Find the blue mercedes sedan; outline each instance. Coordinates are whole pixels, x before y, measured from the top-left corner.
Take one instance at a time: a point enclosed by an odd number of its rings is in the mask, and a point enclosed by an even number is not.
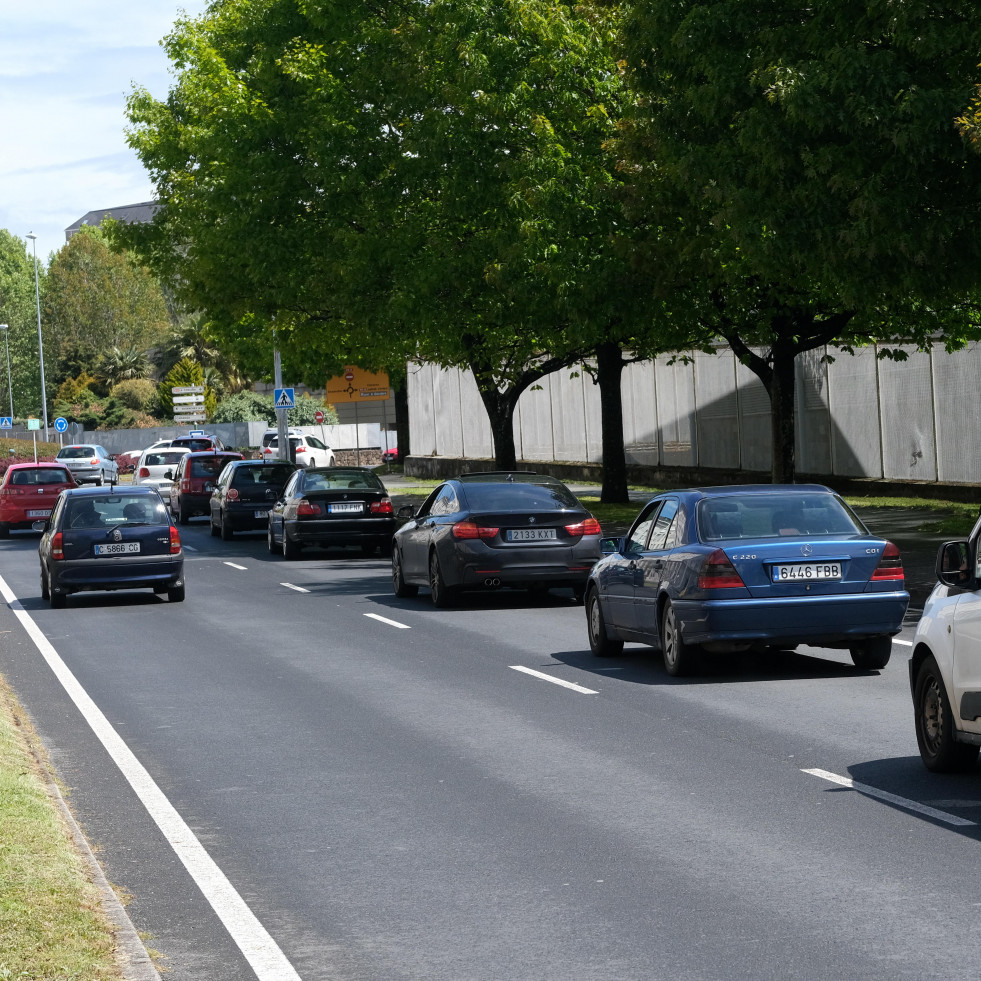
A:
[[[881,670],[889,661],[893,636],[899,632],[909,600],[900,553],[895,545],[871,534],[840,497],[822,485],[735,485],[664,492],[645,506],[624,538],[604,541],[604,556],[590,574],[585,601],[590,648],[598,657],[618,654],[627,640],[660,648],[668,674],[679,676],[697,671],[700,652],[724,653],[751,650],[790,650],[801,644],[848,649],[856,667]]]

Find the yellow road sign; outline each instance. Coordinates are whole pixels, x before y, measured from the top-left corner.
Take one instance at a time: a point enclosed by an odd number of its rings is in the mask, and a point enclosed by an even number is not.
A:
[[[384,372],[369,372],[356,366],[346,366],[342,374],[326,381],[326,402],[333,404],[344,402],[375,401],[388,399],[390,388],[388,375]]]

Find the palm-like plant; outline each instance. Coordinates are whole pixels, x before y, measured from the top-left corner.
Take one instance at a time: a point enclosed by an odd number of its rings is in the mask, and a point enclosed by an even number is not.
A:
[[[121,381],[148,377],[152,374],[153,366],[146,352],[140,350],[134,346],[124,347],[114,346],[100,358],[96,375],[108,390]]]

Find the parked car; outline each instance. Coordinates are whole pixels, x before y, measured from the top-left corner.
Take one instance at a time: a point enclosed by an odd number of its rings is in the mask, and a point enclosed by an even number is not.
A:
[[[118,482],[118,470],[115,460],[100,444],[73,444],[61,448],[55,457],[56,461],[67,466],[77,483],[94,482],[100,486],[107,482],[114,483]]]
[[[588,636],[592,652],[601,656],[619,653],[625,641],[637,641],[661,649],[668,674],[685,675],[697,669],[700,650],[724,653],[753,649],[788,649],[804,643],[849,650],[854,664],[863,669],[881,669],[889,661],[892,637],[899,632],[909,600],[899,548],[872,534],[837,495],[821,485],[741,485],[673,491],[657,496],[642,509],[626,537],[605,546],[609,552],[592,571],[586,597]]]
[[[44,463],[17,463],[9,466],[0,482],[0,537],[7,538],[12,528],[31,528],[36,520],[49,517],[61,490],[78,485],[64,464]]]
[[[181,524],[187,524],[192,515],[209,515],[211,495],[218,477],[225,465],[231,461],[244,459],[241,453],[232,452],[201,451],[188,453],[183,456],[175,469],[167,472],[172,474],[173,482],[170,492],[169,505],[172,512]]]
[[[297,559],[302,549],[309,546],[359,546],[367,556],[380,548],[388,552],[396,525],[392,502],[383,483],[371,468],[344,468],[300,469],[292,475],[269,513],[267,537],[269,552],[282,554],[287,559]]]
[[[226,448],[219,437],[213,434],[206,435],[177,437],[170,441],[170,447],[186,447],[193,452],[212,450],[222,451]]]
[[[981,744],[981,582],[981,557],[979,551],[980,519],[967,540],[947,542],[940,547],[937,560],[937,583],[926,602],[914,636],[909,671],[917,742],[924,765],[933,772],[956,772],[974,769]]]
[[[39,547],[41,594],[55,608],[65,607],[67,596],[79,591],[149,588],[159,594],[166,593],[171,602],[184,600],[183,553],[179,534],[172,522],[162,499],[154,487],[126,487],[108,488],[69,488],[60,495],[50,518],[35,525],[43,531]]]
[[[406,521],[394,535],[392,558],[393,588],[398,597],[416,596],[419,586],[428,586],[434,606],[448,606],[461,590],[489,590],[508,586],[534,589],[569,588],[581,599],[592,566],[600,559],[600,524],[565,485],[554,477],[527,472],[472,473],[441,483],[417,511],[409,507],[400,509],[398,516]]]
[[[397,447],[391,447],[382,452],[382,459],[384,463],[397,463],[399,460],[399,453]]]
[[[271,427],[266,429],[261,438],[260,446],[263,451],[274,440],[278,440],[278,428]],[[287,427],[287,436],[303,436],[303,431],[297,428]]]
[[[289,478],[298,469],[295,464],[281,461],[243,460],[227,463],[219,475],[210,500],[211,533],[227,541],[231,539],[236,531],[267,530],[270,510],[282,493]]]
[[[332,449],[315,436],[300,434],[288,435],[290,447],[289,455],[291,461],[302,467],[329,467],[335,465],[335,457]],[[278,436],[274,436],[263,448],[263,459],[279,459],[279,445]]]
[[[153,485],[165,500],[169,499],[171,488],[173,484],[173,476],[182,458],[191,451],[186,447],[168,447],[158,449],[148,449],[143,451],[134,470],[133,485]],[[167,477],[168,472],[172,475]]]

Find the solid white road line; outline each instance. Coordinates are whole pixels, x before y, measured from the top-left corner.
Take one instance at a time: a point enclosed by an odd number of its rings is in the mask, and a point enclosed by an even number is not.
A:
[[[394,627],[401,629],[411,629],[410,626],[390,619],[380,615],[372,613],[366,613],[365,616]]]
[[[279,584],[294,591],[304,593],[309,593],[311,590],[289,583],[284,582]]]
[[[512,669],[584,694],[597,694],[598,692],[568,681],[554,677],[544,673],[519,665],[511,665]]]
[[[910,641],[902,640],[897,638],[893,638],[892,643],[897,644],[904,645],[902,646],[912,647],[913,643]]]
[[[843,787],[847,787],[865,795],[880,799],[914,812],[920,813],[931,818],[956,827],[975,826],[975,822],[944,812],[912,800],[898,796],[862,783],[857,782],[822,769],[803,769],[804,772]]]
[[[300,981],[300,977],[274,940],[205,849],[189,827],[81,685],[8,586],[0,576],[0,593],[91,728],[129,783],[241,951],[260,981]]]
[[[247,571],[247,567],[229,561],[225,561],[224,564],[232,568],[243,571]]]

